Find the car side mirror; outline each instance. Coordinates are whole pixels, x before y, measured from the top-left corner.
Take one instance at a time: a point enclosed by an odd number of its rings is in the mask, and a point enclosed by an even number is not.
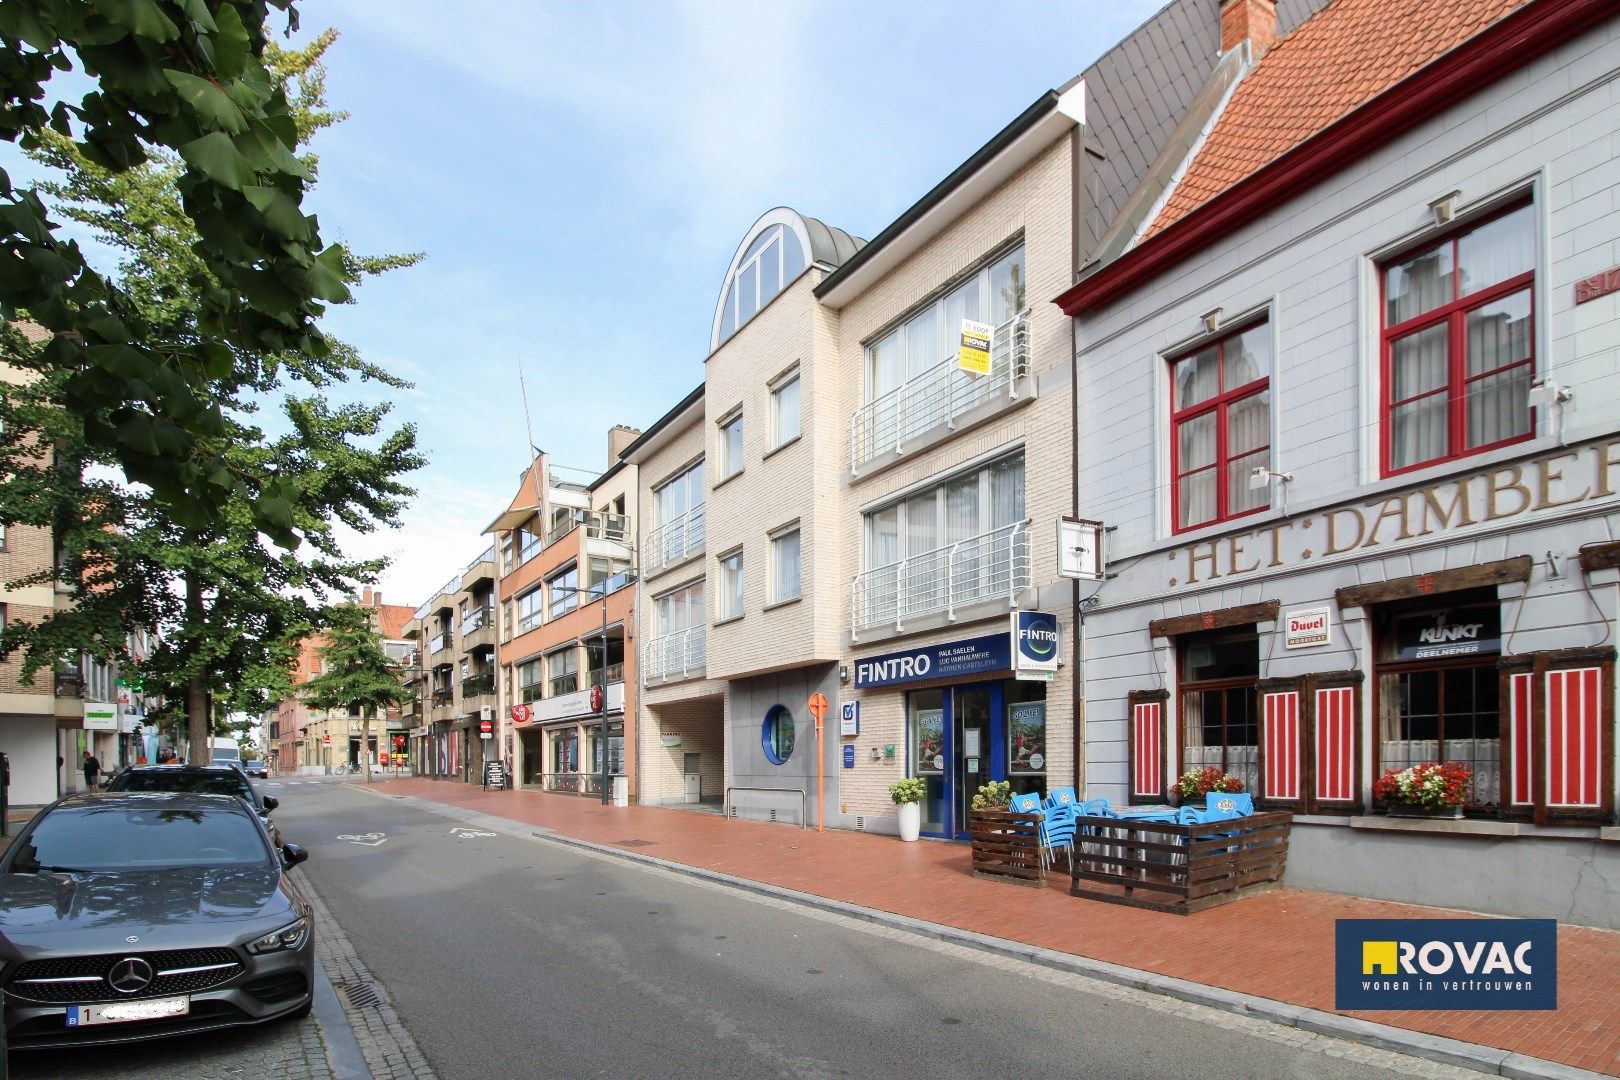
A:
[[[296,844],[284,844],[281,850],[283,862],[286,868],[290,869],[308,860],[309,854],[307,850]]]
[[[276,809],[280,804],[278,798],[268,795],[264,795],[261,800],[265,810],[270,811]]]

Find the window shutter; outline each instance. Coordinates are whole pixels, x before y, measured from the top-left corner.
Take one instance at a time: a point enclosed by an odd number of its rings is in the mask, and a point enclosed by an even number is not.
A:
[[[1543,741],[1546,776],[1546,805],[1549,811],[1601,809],[1604,801],[1601,783],[1603,742],[1600,718],[1602,714],[1600,669],[1594,666],[1548,671],[1545,676],[1545,732]]]
[[[1353,686],[1317,687],[1314,704],[1314,795],[1317,800],[1345,802],[1355,800],[1355,690]]]
[[[1164,708],[1168,695],[1166,691],[1132,691],[1128,697],[1131,727],[1130,746],[1130,802],[1163,802],[1167,788],[1164,772]]]
[[[1261,752],[1264,758],[1261,797],[1267,801],[1299,802],[1300,796],[1301,758],[1300,731],[1300,695],[1297,689],[1266,692],[1262,694],[1263,728],[1261,738]]]
[[[1530,807],[1534,801],[1533,768],[1533,673],[1527,671],[1508,674],[1508,707],[1509,759],[1507,803],[1515,807]]]

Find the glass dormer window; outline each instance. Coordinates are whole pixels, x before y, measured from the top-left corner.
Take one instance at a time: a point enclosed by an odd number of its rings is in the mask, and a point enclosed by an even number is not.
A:
[[[726,287],[720,314],[720,341],[727,339],[774,298],[786,284],[792,282],[807,266],[806,252],[797,234],[785,225],[777,224],[765,229],[748,247]]]

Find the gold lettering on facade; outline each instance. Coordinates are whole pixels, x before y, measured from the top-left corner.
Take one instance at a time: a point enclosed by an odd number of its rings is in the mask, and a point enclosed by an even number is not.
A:
[[[1347,507],[1333,510],[1326,513],[1327,541],[1322,554],[1328,556],[1350,550],[1361,544],[1365,529],[1365,522],[1359,510]],[[1354,528],[1354,536],[1342,544],[1339,540],[1347,534],[1350,526]],[[1341,521],[1347,522],[1341,527]]]
[[[1228,565],[1228,574],[1233,575],[1251,572],[1259,568],[1260,562],[1259,556],[1255,556],[1253,562],[1247,565],[1240,565],[1239,560],[1247,554],[1245,547],[1246,542],[1255,538],[1255,534],[1251,534],[1234,536],[1227,539]]]
[[[1207,562],[1209,570],[1207,577],[1212,580],[1220,576],[1217,564],[1217,548],[1213,542],[1191,544],[1188,549],[1188,571],[1187,580],[1190,585],[1198,581],[1198,567],[1201,562]]]
[[[1262,531],[1269,534],[1271,542],[1270,547],[1271,555],[1268,567],[1277,567],[1283,564],[1280,544],[1281,532],[1292,528],[1291,524],[1284,522],[1272,526]],[[1306,524],[1309,525],[1309,519],[1306,519]]]
[[[1529,488],[1523,483],[1523,471],[1521,466],[1514,464],[1493,471],[1486,477],[1487,493],[1487,510],[1484,520],[1489,521],[1518,515],[1528,509],[1534,502]],[[1509,492],[1515,492],[1517,504],[1513,509],[1500,509],[1499,498]]]
[[[1593,447],[1596,460],[1596,488],[1591,497],[1606,497],[1616,493],[1611,472],[1620,466],[1620,441],[1612,441],[1606,444],[1600,444]]]
[[[1537,462],[1538,497],[1533,509],[1539,510],[1574,504],[1585,500],[1589,497],[1590,488],[1583,488],[1579,494],[1561,499],[1554,498],[1551,490],[1554,483],[1565,479],[1562,469],[1553,469],[1553,463],[1562,460],[1579,460],[1576,452],[1569,452],[1542,459]]]
[[[1378,535],[1381,527],[1386,520],[1396,520],[1399,524],[1399,531],[1393,539],[1404,540],[1412,538],[1407,519],[1407,497],[1403,495],[1388,498],[1381,503],[1378,513],[1366,530],[1366,540],[1362,547],[1369,548],[1376,546],[1379,542]]]
[[[1442,504],[1440,490],[1447,485],[1437,485],[1422,489],[1418,494],[1422,501],[1422,528],[1414,535],[1425,536],[1440,529],[1476,524],[1469,508],[1469,486],[1466,481],[1455,484],[1450,505]]]

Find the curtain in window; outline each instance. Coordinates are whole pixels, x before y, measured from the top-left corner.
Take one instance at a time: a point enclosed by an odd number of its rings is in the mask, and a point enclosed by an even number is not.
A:
[[[1014,524],[1024,519],[1024,459],[1020,456],[994,464],[990,470],[991,519],[988,524],[988,529],[997,529]]]
[[[1457,258],[1461,281],[1458,295],[1465,296],[1533,269],[1535,236],[1532,208],[1527,205],[1507,215],[1485,223],[1459,237]]]
[[[774,553],[774,569],[773,598],[778,601],[790,599],[800,594],[800,532],[795,530],[775,538],[772,542]]]
[[[1392,327],[1449,302],[1454,298],[1452,245],[1447,243],[1387,268],[1385,283],[1387,309],[1385,326]]]
[[[1269,462],[1269,390],[1243,398],[1230,404],[1226,411],[1228,427],[1227,439],[1228,455],[1228,514],[1238,514],[1269,503],[1269,487],[1252,488],[1249,475],[1256,466],[1265,467]]]
[[[1391,466],[1397,469],[1445,456],[1448,451],[1448,326],[1442,323],[1395,340],[1391,346],[1392,407],[1390,419],[1392,427]]]
[[[1531,365],[1520,362],[1530,357],[1531,316],[1528,290],[1486,305],[1468,313],[1467,318],[1467,414],[1468,448],[1472,448],[1524,435],[1529,431],[1530,416],[1528,402]]]
[[[1212,520],[1217,516],[1217,474],[1213,467],[1217,453],[1217,413],[1209,412],[1183,422],[1177,428],[1178,471],[1183,474],[1178,481],[1179,526],[1185,527]]]
[[[899,332],[894,332],[870,347],[870,365],[871,399],[876,399],[895,390],[902,380],[899,362],[901,347]]]

